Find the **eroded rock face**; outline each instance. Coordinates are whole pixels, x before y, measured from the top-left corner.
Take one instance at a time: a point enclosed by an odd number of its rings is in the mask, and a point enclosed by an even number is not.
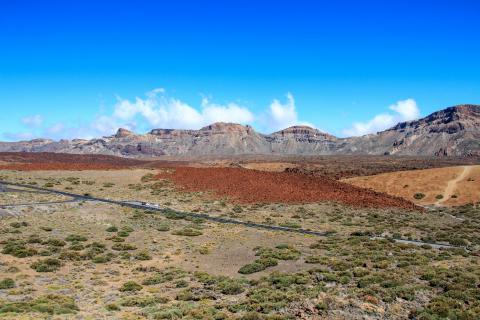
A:
[[[452,107],[433,113],[422,119],[400,123],[389,129],[374,135],[347,139],[347,144],[342,148],[341,153],[397,154],[400,155],[424,155],[447,156],[480,156],[480,105],[461,105]]]
[[[127,129],[121,128],[120,127],[115,135],[116,138],[124,138],[134,134],[133,132]]]
[[[16,142],[0,142],[0,151],[48,152],[105,154],[137,157],[150,156],[182,156],[191,157],[208,155],[219,156],[250,154],[287,154],[310,155],[346,154],[399,155],[454,156],[480,156],[480,105],[460,105],[435,112],[422,119],[400,123],[389,129],[378,133],[359,137],[339,138],[307,126],[294,126],[266,135],[257,132],[250,126],[231,123],[214,123],[198,130],[154,129],[143,135],[136,134],[126,129],[120,128],[115,135],[91,140],[67,140],[55,141],[44,139]]]

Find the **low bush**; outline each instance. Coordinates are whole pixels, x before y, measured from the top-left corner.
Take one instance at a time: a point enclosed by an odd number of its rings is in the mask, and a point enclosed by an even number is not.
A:
[[[188,236],[198,236],[204,234],[199,230],[191,228],[183,228],[185,229],[176,230],[172,232],[173,235]]]
[[[0,304],[0,313],[26,313],[35,312],[44,313],[52,315],[70,314],[75,313],[80,309],[77,307],[73,298],[63,295],[48,294],[35,299],[30,301],[12,302],[8,303]]]
[[[418,200],[420,200],[424,198],[425,196],[425,194],[421,193],[415,193],[413,197]]]
[[[143,287],[139,284],[134,281],[127,281],[129,282],[125,282],[119,289],[119,291],[126,292],[134,292],[142,290]]]
[[[53,272],[59,270],[62,265],[62,263],[60,260],[52,258],[46,258],[48,259],[39,260],[31,264],[31,268],[37,271],[38,272]]]
[[[82,235],[71,234],[65,238],[66,241],[71,242],[83,242],[88,240],[88,238]]]
[[[15,281],[13,279],[9,278],[4,278],[6,279],[0,280],[0,290],[4,289],[8,289],[16,287],[15,286]]]
[[[110,226],[105,230],[108,232],[117,232],[118,230],[119,229],[115,226]]]
[[[137,247],[133,245],[129,244],[121,243],[117,243],[112,246],[112,250],[121,251],[128,251],[137,249]]]

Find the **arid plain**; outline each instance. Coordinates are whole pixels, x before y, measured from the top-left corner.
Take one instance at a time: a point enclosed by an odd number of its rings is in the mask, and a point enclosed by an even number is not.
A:
[[[0,194],[0,317],[8,319],[300,319],[477,319],[480,315],[480,259],[479,168],[474,159],[448,159],[377,157],[345,157],[234,159],[174,162],[133,160],[104,156],[11,153],[1,155],[1,180],[19,185],[3,185]],[[142,209],[94,200],[103,199],[139,204]],[[80,195],[76,197],[53,193],[48,190]],[[247,224],[234,224],[227,221],[242,221]],[[204,214],[225,222],[205,218]]]

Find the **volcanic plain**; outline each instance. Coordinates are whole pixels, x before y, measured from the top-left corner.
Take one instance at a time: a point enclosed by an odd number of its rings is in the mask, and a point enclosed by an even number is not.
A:
[[[0,153],[0,179],[25,186],[0,185],[0,318],[11,319],[390,319],[477,319],[480,315],[480,205],[471,196],[465,202],[458,191],[448,191],[462,201],[431,199],[461,173],[460,168],[477,164],[475,159],[450,159],[375,157],[244,158],[188,160],[138,160],[103,156]],[[288,228],[289,232],[212,221],[202,218],[200,214]],[[478,167],[471,167],[468,175],[457,181],[456,190],[478,191],[477,176]],[[88,196],[151,205],[162,210],[137,209],[89,200]],[[439,177],[449,177],[445,182],[424,186],[411,178],[423,174],[423,169],[434,170]],[[400,190],[406,183],[412,186],[407,193],[379,187],[390,174]],[[429,189],[423,202],[411,197],[423,187]],[[48,191],[56,190],[86,196],[78,198],[56,194]],[[323,236],[303,234],[294,230],[322,231]],[[181,212],[199,214],[197,219]]]

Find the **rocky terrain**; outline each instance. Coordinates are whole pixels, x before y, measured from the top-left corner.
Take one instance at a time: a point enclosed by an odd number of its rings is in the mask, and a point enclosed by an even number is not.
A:
[[[215,123],[197,130],[155,129],[146,134],[139,135],[125,129],[119,129],[115,135],[98,139],[86,140],[79,139],[54,141],[46,139],[16,142],[0,142],[0,152],[53,152],[83,154],[102,154],[133,157],[158,157],[163,156],[184,157],[238,155],[276,155],[344,155],[348,154],[389,155],[459,156],[480,156],[480,105],[459,105],[436,112],[422,119],[400,123],[385,131],[359,137],[339,138],[306,126],[295,126],[267,135],[256,132],[252,127],[229,123]]]

